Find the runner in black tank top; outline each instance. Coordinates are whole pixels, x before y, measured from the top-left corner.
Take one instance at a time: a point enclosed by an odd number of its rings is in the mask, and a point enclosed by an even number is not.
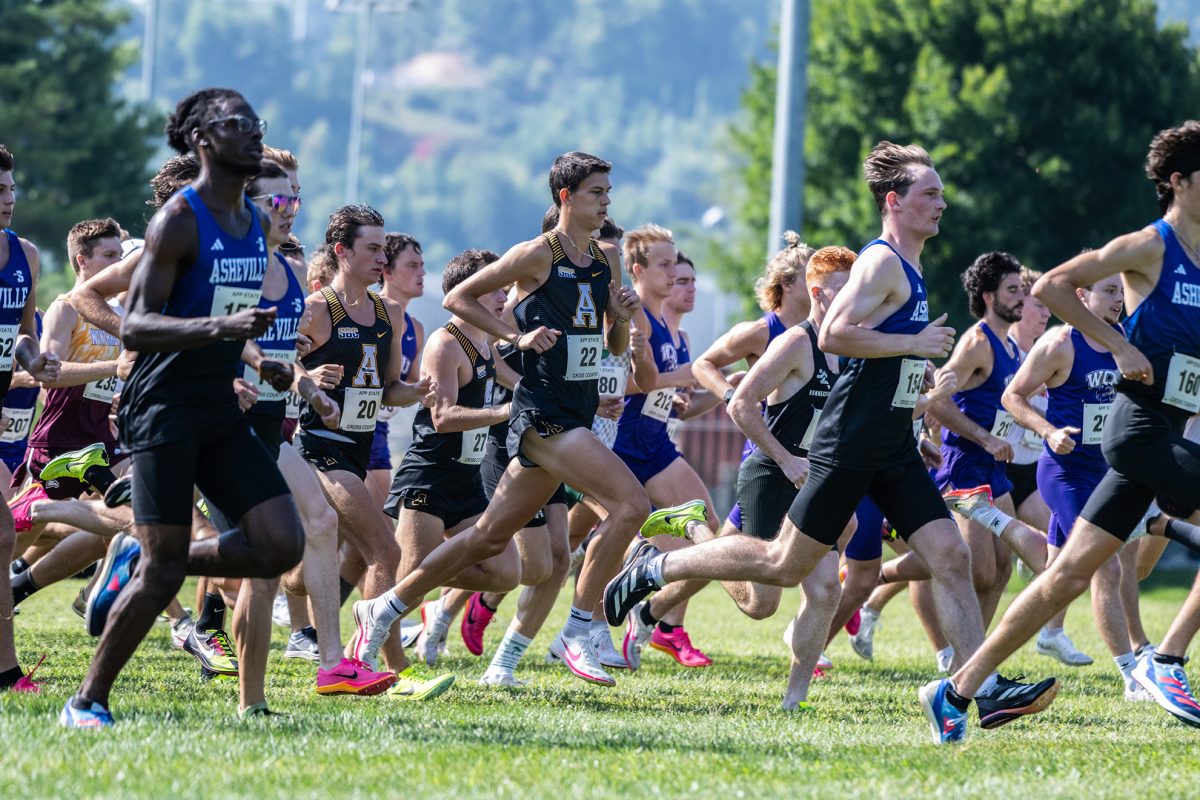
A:
[[[304,550],[301,524],[281,474],[238,410],[232,387],[245,340],[263,334],[274,319],[274,310],[257,307],[268,256],[259,213],[244,194],[245,180],[261,170],[263,123],[241,95],[229,90],[202,90],[181,101],[167,126],[169,142],[181,152],[196,151],[202,170],[195,184],[172,198],[149,223],[144,251],[132,278],[122,344],[140,353],[125,390],[121,418],[122,442],[134,453],[133,492],[134,517],[144,549],[135,582],[111,604],[107,625],[79,694],[67,703],[60,720],[70,727],[112,724],[107,708],[110,685],[163,608],[175,596],[186,574],[239,577],[274,577],[297,564]],[[240,526],[219,537],[190,543],[193,487],[197,487]],[[118,538],[97,585],[110,586],[113,568],[126,575],[132,568],[132,551]]]
[[[616,571],[634,530],[645,521],[650,509],[646,495],[625,466],[589,430],[596,407],[599,358],[607,327],[608,350],[619,355],[628,345],[628,320],[640,307],[635,294],[620,284],[619,256],[615,251],[588,238],[603,223],[609,201],[609,164],[585,153],[560,155],[550,173],[551,190],[561,211],[556,234],[522,243],[451,291],[443,303],[459,318],[526,351],[524,375],[513,403],[510,453],[520,450],[521,460],[510,463],[487,510],[476,525],[439,546],[387,596],[356,609],[356,617],[368,622],[364,635],[368,656],[387,639],[393,622],[435,588],[448,582],[465,568],[504,551],[515,534],[564,482],[596,499],[610,512],[587,551],[566,630],[552,643],[552,650],[578,678],[603,685],[615,684],[597,662],[587,631],[606,577]],[[517,312],[519,331],[499,320],[474,298],[515,283],[522,299]]]
[[[412,405],[428,393],[429,379],[411,385],[402,381],[400,373],[403,365],[402,342],[391,326],[404,320],[399,305],[368,290],[378,282],[386,264],[384,220],[375,210],[361,204],[341,207],[331,215],[326,234],[325,266],[333,276],[328,286],[307,298],[312,320],[301,332],[311,337],[313,349],[301,363],[328,386],[327,373],[332,372],[337,378],[336,388],[328,391],[343,410],[337,432],[328,430],[310,409],[303,412],[296,448],[317,471],[324,492],[337,513],[348,542],[368,564],[363,579],[365,597],[375,597],[393,585],[401,554],[391,525],[372,500],[364,479],[378,408],[383,405]],[[424,692],[414,686],[411,675],[400,674],[395,689],[400,697],[420,698]],[[388,667],[400,673],[408,666],[400,646],[388,649]]]

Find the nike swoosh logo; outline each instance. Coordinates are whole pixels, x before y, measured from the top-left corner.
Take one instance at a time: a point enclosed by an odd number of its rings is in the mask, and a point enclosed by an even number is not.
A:
[[[358,671],[352,671],[348,673],[344,672],[332,672],[331,674],[335,676],[352,680],[358,677]]]

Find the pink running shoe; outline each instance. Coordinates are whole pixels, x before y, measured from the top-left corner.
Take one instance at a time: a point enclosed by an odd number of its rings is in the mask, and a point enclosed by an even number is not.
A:
[[[43,654],[36,665],[31,669],[29,673],[23,676],[14,684],[10,687],[9,691],[20,693],[41,693],[41,685],[32,680],[33,676],[46,658],[46,654]]]
[[[321,695],[348,694],[369,696],[379,694],[390,688],[397,680],[396,675],[390,672],[378,672],[371,670],[364,662],[344,657],[335,668],[328,670],[318,668],[316,692]]]
[[[492,621],[495,615],[494,611],[487,608],[481,601],[481,592],[474,592],[469,598],[461,621],[461,632],[464,643],[469,652],[475,656],[481,656],[483,652],[483,640],[485,629]]]
[[[660,628],[656,626],[650,640],[650,646],[671,656],[681,665],[687,667],[706,667],[712,664],[712,660],[705,654],[693,646],[687,633],[682,627],[677,627],[672,633],[664,633]]]
[[[12,499],[9,504],[14,519],[15,531],[19,533],[30,530],[33,526],[31,515],[31,507],[34,502],[49,499],[43,486],[39,483],[31,483],[28,487]]]
[[[856,609],[852,617],[845,623],[844,628],[849,636],[856,636],[860,630],[861,624],[861,613],[860,609]]]

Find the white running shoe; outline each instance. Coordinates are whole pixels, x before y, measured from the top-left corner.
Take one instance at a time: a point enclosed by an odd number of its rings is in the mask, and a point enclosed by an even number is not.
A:
[[[178,649],[182,649],[186,640],[194,628],[194,622],[190,616],[185,616],[171,623],[170,627],[173,646]]]
[[[610,669],[628,669],[629,665],[625,658],[616,649],[607,626],[602,630],[591,630],[589,637],[592,647],[596,652],[602,667]]]
[[[645,624],[642,619],[641,612],[647,600],[633,607],[627,617],[622,648],[622,654],[628,669],[635,671],[640,668],[640,660],[642,651],[652,638],[655,626]]]
[[[349,644],[352,657],[367,664],[373,671],[377,670],[379,651],[389,636],[391,626],[382,624],[371,614],[373,600],[359,600],[352,605],[352,613],[355,624],[355,630]]]
[[[1065,632],[1060,630],[1052,636],[1046,637],[1044,632],[1039,634],[1036,644],[1036,652],[1040,655],[1052,657],[1069,666],[1086,666],[1095,662],[1092,658],[1077,649]]]
[[[944,650],[940,651],[936,654],[937,662],[937,668],[939,673],[949,673],[955,654],[953,647],[949,647]]]
[[[855,653],[864,659],[869,661],[873,660],[873,639],[875,631],[881,623],[879,614],[864,606],[860,610],[860,626],[858,632],[854,635],[849,637],[849,641]]]
[[[823,652],[821,652],[815,668],[822,671],[828,671],[833,669],[834,664],[830,658]]]
[[[420,621],[406,617],[401,620],[400,628],[401,642],[402,646],[406,649],[410,648],[414,645],[423,629],[423,625]]]
[[[419,658],[431,667],[435,665],[439,657],[446,653],[449,625],[445,623],[440,623],[442,604],[440,597],[438,600],[423,604],[421,608],[422,629],[416,639],[415,650]]]
[[[1124,683],[1124,697],[1127,702],[1155,702],[1154,696],[1135,679],[1126,679]]]
[[[285,593],[281,592],[274,597],[272,611],[272,620],[274,624],[281,627],[290,628],[291,624],[290,617],[290,611]]]
[[[564,663],[571,673],[583,680],[595,684],[608,687],[614,686],[616,682],[601,666],[597,655],[587,635],[568,635],[564,630],[556,637],[551,646],[551,652],[556,658]]]
[[[526,686],[528,681],[519,679],[510,671],[500,668],[489,666],[478,682],[480,685],[487,686],[509,688],[520,688]]]

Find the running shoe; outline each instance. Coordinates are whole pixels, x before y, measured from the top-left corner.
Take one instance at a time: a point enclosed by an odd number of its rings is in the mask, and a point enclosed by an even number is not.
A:
[[[650,646],[669,655],[682,666],[692,668],[706,667],[712,665],[712,659],[692,645],[689,635],[682,626],[677,626],[674,631],[667,633],[656,625],[651,637]]]
[[[110,461],[104,443],[97,442],[80,449],[64,453],[49,460],[38,476],[44,481],[50,481],[65,478],[71,478],[81,482],[87,482],[84,475],[88,469],[98,466],[103,467],[109,467]]]
[[[614,686],[616,682],[601,666],[597,655],[587,635],[567,635],[564,630],[557,636],[551,646],[551,653],[565,664],[572,674],[587,682],[608,687]]]
[[[298,631],[291,633],[285,650],[284,657],[302,659],[313,661],[320,661],[317,633],[310,625]]]
[[[815,668],[822,671],[829,671],[834,668],[834,664],[830,658],[822,651],[819,655]]]
[[[36,672],[44,662],[47,654],[43,654],[37,663],[28,673],[24,675],[7,689],[12,692],[19,693],[37,694],[41,692],[41,684],[32,680]]]
[[[601,666],[607,669],[630,669],[627,660],[616,650],[610,634],[610,629],[606,626],[602,629],[592,629],[589,633],[590,642],[599,659]]]
[[[87,631],[91,636],[99,636],[103,631],[110,611],[118,595],[131,580],[140,557],[140,545],[136,538],[124,533],[115,536],[110,544],[86,602],[84,618]]]
[[[479,684],[483,686],[487,686],[507,688],[521,688],[527,685],[528,681],[516,678],[513,672],[501,668],[489,666],[479,680]]]
[[[423,623],[417,620],[404,617],[400,623],[400,634],[402,646],[406,649],[410,648],[414,645],[423,629]]]
[[[185,640],[182,649],[196,657],[203,669],[218,675],[236,676],[238,672],[238,664],[234,647],[227,634],[221,629],[202,631],[194,628]]]
[[[1161,707],[1185,724],[1195,727],[1200,727],[1200,706],[1191,692],[1184,665],[1180,664],[1164,664],[1151,657],[1140,659],[1133,671],[1133,676],[1141,686],[1145,688]]]
[[[856,635],[861,628],[861,621],[862,621],[860,609],[856,609],[853,614],[843,626],[848,635],[852,637]]]
[[[943,499],[952,510],[965,517],[970,517],[973,512],[981,508],[993,505],[991,487],[987,485],[972,488],[951,490],[943,493]]]
[[[377,669],[379,650],[390,635],[390,626],[377,623],[371,615],[371,600],[361,600],[352,604],[352,613],[355,623],[355,631],[348,646],[351,657],[368,665],[372,670]]]
[[[640,548],[641,554],[633,562],[627,565],[610,581],[605,590],[603,601],[605,616],[610,626],[618,627],[623,625],[626,617],[631,609],[660,587],[652,577],[655,559],[660,559],[663,554],[652,546]]]
[[[1061,629],[1051,636],[1046,636],[1044,632],[1040,633],[1036,642],[1036,652],[1040,655],[1054,658],[1066,665],[1073,666],[1086,666],[1095,662],[1091,657],[1078,650],[1065,631]]]
[[[1152,694],[1135,679],[1126,679],[1124,682],[1124,699],[1128,702],[1156,702],[1154,695]]]
[[[922,686],[919,692],[920,702],[930,725],[932,739],[935,744],[957,743],[965,739],[967,724],[967,712],[956,708],[949,701],[946,695],[951,686],[949,679],[940,679]]]
[[[460,628],[462,637],[467,650],[474,656],[481,656],[483,652],[483,644],[484,632],[495,616],[495,611],[487,608],[481,601],[482,593],[476,592],[469,597],[463,616]]]
[[[705,501],[697,499],[679,505],[656,510],[649,515],[641,527],[640,532],[642,536],[648,539],[658,535],[669,535],[684,538],[690,538],[687,528],[689,522],[696,522],[705,523],[707,518]]]
[[[815,708],[809,701],[799,701],[796,706],[789,708],[784,707],[782,710],[787,711],[792,711],[804,714],[811,714],[815,713]]]
[[[388,690],[387,695],[390,699],[416,701],[434,699],[447,691],[454,682],[456,677],[453,673],[437,674],[415,663],[399,673],[395,684]]]
[[[34,526],[31,515],[31,506],[36,502],[49,499],[42,484],[34,482],[19,493],[8,503],[14,520],[15,532],[20,533],[28,531]]]
[[[87,596],[89,586],[85,586],[81,587],[71,605],[71,610],[78,616],[83,619],[85,615]]]
[[[877,627],[881,624],[879,614],[863,606],[860,610],[860,624],[858,632],[849,636],[849,641],[855,653],[864,659],[869,661],[873,660],[873,638]]]
[[[422,604],[421,610],[423,629],[421,634],[418,638],[415,648],[417,655],[429,667],[436,666],[437,659],[447,651],[448,626],[441,618],[442,602],[440,598],[435,602]]]
[[[189,636],[195,628],[194,622],[190,616],[185,616],[170,623],[170,627],[173,646],[178,649],[183,649],[186,641]]]
[[[239,719],[256,718],[288,718],[290,715],[273,711],[269,708],[267,703],[264,701],[252,705],[238,711]]]
[[[1051,704],[1059,689],[1059,683],[1056,678],[1049,678],[1035,684],[1020,683],[1024,675],[1019,675],[1014,679],[1009,679],[997,674],[997,682],[995,688],[987,694],[978,694],[975,698],[981,728],[990,729],[1002,726],[1022,716],[1038,713],[1044,710]]]
[[[281,592],[274,597],[272,608],[272,620],[275,625],[287,628],[291,628],[290,612],[286,594]]]
[[[643,601],[635,606],[627,616],[622,649],[622,654],[629,670],[634,671],[640,668],[641,654],[645,646],[649,644],[657,627],[653,624],[647,624],[643,621],[641,611],[647,601]]]
[[[77,708],[73,705],[75,698],[71,697],[66,703],[59,717],[60,725],[67,728],[88,729],[96,729],[113,726],[114,722],[110,711],[99,703],[94,702],[85,708]]]
[[[353,659],[343,658],[337,666],[328,670],[319,668],[317,673],[316,692],[321,695],[346,694],[369,696],[381,693],[392,687],[397,681],[396,675],[390,672],[379,672],[371,670],[365,663]]]
[[[113,508],[129,504],[132,496],[132,476],[127,474],[116,479],[108,488],[105,492],[103,497],[103,501],[106,507]]]

